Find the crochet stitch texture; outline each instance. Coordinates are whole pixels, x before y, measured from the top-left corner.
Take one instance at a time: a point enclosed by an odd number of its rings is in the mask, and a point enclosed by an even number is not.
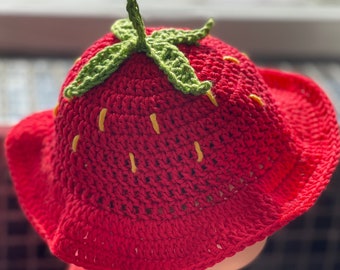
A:
[[[188,269],[203,270],[268,236],[311,207],[328,182],[339,158],[340,143],[338,126],[331,103],[320,88],[309,79],[298,75],[257,68],[243,53],[213,36],[208,36],[198,41],[197,45],[177,44],[178,49],[187,58],[199,81],[210,81],[213,88],[204,95],[186,95],[176,89],[156,63],[143,52],[132,53],[108,78],[80,96],[69,99],[64,97],[64,90],[73,82],[84,66],[102,50],[121,42],[113,33],[108,33],[86,50],[70,71],[61,89],[57,109],[35,114],[25,119],[11,130],[6,142],[6,148],[9,166],[21,204],[29,220],[49,245],[53,253],[63,260],[90,270],[103,269]],[[146,37],[155,33],[159,28],[146,28]]]

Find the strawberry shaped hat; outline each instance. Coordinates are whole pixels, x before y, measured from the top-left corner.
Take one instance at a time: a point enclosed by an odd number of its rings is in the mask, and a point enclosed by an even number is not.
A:
[[[338,161],[340,149],[339,131],[332,105],[322,90],[311,79],[298,75],[274,70],[259,68],[235,48],[208,34],[212,24],[210,20],[199,30],[145,28],[136,2],[131,0],[127,6],[129,18],[117,21],[112,27],[111,32],[94,43],[72,67],[64,83],[55,109],[33,114],[16,125],[7,136],[6,148],[9,167],[21,205],[28,218],[56,256],[69,263],[88,269],[205,269],[267,237],[310,208],[327,184]]]

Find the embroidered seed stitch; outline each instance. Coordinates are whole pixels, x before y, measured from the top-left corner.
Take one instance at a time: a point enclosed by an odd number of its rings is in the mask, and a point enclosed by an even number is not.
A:
[[[218,104],[216,100],[215,96],[211,90],[212,89],[208,90],[206,94],[211,102],[212,102],[217,108]]]
[[[104,123],[107,111],[107,108],[103,108],[100,112],[99,116],[98,125],[100,131],[103,132],[104,132],[105,128],[104,127]]]
[[[76,250],[75,253],[76,258],[79,254],[79,250]]]
[[[75,151],[76,153],[78,144],[80,136],[81,135],[76,135],[73,140],[72,143],[72,149],[74,153]]]
[[[223,60],[233,62],[237,64],[241,63],[240,62],[237,58],[230,56],[225,56],[224,55]]]
[[[160,130],[159,125],[157,121],[157,117],[156,113],[154,113],[150,115],[150,119],[152,123],[153,128],[157,134],[160,134]]]
[[[129,153],[130,160],[131,164],[131,171],[134,173],[138,172],[137,171],[137,169],[135,161],[135,157],[133,153]]]
[[[201,162],[203,159],[203,153],[199,144],[196,140],[194,143],[195,149],[197,153],[198,159],[197,157],[197,162]]]
[[[54,107],[53,112],[53,116],[56,117],[57,117],[58,112],[59,108],[59,104],[58,104]]]
[[[264,105],[264,103],[262,99],[258,96],[254,94],[250,94],[249,97],[251,99],[258,103],[262,108]]]

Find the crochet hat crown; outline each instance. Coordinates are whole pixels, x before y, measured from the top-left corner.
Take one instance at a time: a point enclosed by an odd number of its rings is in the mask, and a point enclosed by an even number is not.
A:
[[[256,67],[247,56],[218,39],[207,35],[212,24],[210,20],[202,29],[190,30],[144,28],[135,1],[128,1],[132,6],[128,7],[131,19],[118,21],[112,28],[113,32],[106,35],[91,46],[72,67],[62,87],[56,110],[36,114],[24,120],[12,130],[7,140],[7,153],[10,167],[22,206],[33,225],[49,244],[53,253],[65,261],[90,269],[205,269],[271,234],[308,209],[314,202],[328,182],[339,158],[339,133],[332,106],[322,90],[309,79],[296,75]]]
[[[271,187],[264,185],[268,189],[274,188],[293,165],[291,161],[298,158],[297,145],[291,143],[292,133],[282,120],[281,113],[275,105],[267,88],[254,65],[241,53],[213,37],[203,38],[199,46],[179,44],[180,52],[188,58],[199,79],[212,85],[205,95],[185,95],[177,90],[157,64],[144,53],[134,53],[109,77],[82,96],[69,100],[61,97],[55,116],[56,138],[55,174],[65,187],[69,187],[72,194],[87,201],[96,207],[100,207],[118,215],[130,217],[137,220],[157,220],[178,218],[189,213],[198,213],[203,209],[223,202],[248,185],[267,174]],[[122,43],[110,33],[84,54],[71,71],[62,89],[61,95],[74,85],[78,85],[77,76],[100,54],[97,50]],[[96,71],[106,67],[106,62],[95,62],[96,66],[89,69]],[[158,30],[147,29],[148,37]],[[276,167],[284,165],[284,171]]]

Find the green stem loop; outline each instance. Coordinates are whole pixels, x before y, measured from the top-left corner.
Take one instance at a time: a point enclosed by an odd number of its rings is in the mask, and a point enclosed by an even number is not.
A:
[[[137,50],[140,51],[145,51],[147,46],[146,43],[146,36],[144,23],[139,11],[139,7],[136,0],[128,0],[127,3],[126,9],[128,13],[130,21],[132,22],[134,28],[136,29],[138,37],[137,42]]]

